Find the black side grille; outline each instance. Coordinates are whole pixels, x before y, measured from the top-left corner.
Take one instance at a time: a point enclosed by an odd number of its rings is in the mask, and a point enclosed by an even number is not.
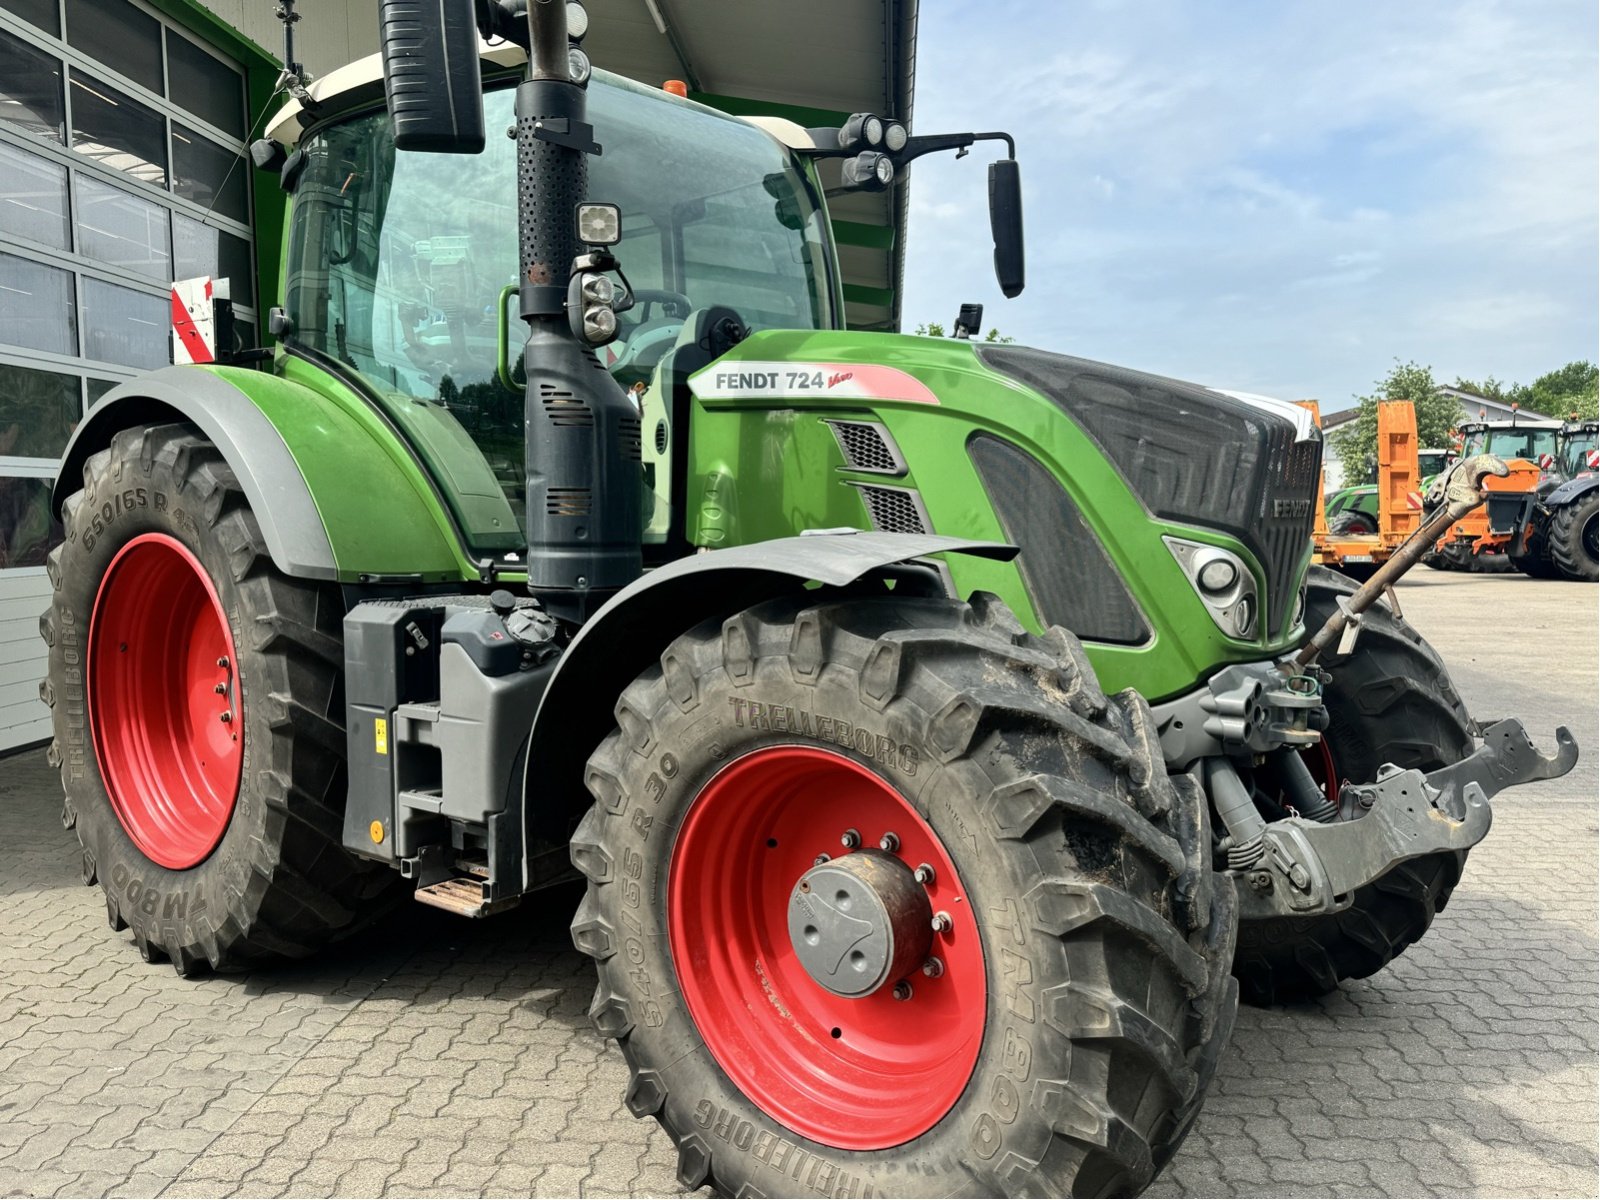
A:
[[[897,475],[904,475],[906,466],[885,429],[874,423],[842,421],[829,421],[847,465],[856,471]]]
[[[1011,444],[984,434],[971,438],[968,449],[1008,540],[1020,547],[1019,569],[1040,618],[1048,624],[1059,625],[1087,640],[1121,644],[1140,644],[1150,637],[1147,622],[1094,532],[1089,528],[1073,500],[1047,468],[1034,457]]]
[[[625,454],[630,462],[640,462],[642,457],[642,418],[635,416],[623,416],[619,421],[619,431]]]
[[[539,389],[541,402],[553,425],[563,427],[592,428],[594,424],[593,411],[569,390],[559,388],[547,383],[541,383]]]
[[[1295,597],[1292,583],[1308,555],[1321,450],[1320,435],[1297,444],[1292,421],[1201,386],[1066,356],[1013,347],[979,347],[976,352],[990,368],[1019,380],[1056,404],[1100,446],[1147,509],[1157,517],[1218,529],[1238,537],[1266,569],[1268,631],[1279,631]]]
[[[923,513],[919,497],[911,489],[858,485],[875,531],[922,534],[933,532]]]

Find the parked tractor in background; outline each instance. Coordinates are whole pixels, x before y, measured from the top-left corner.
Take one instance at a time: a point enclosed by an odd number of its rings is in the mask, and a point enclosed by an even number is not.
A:
[[[1139,1192],[1170,1159],[1196,1120],[1233,1024],[1235,1003],[1304,999],[1378,970],[1425,933],[1489,825],[1495,791],[1570,770],[1578,751],[1564,728],[1547,758],[1513,719],[1479,730],[1427,642],[1376,596],[1418,549],[1403,546],[1366,588],[1309,563],[1322,440],[1304,410],[1029,348],[847,331],[824,190],[887,189],[919,155],[1003,140],[1009,155],[988,169],[996,274],[1006,296],[1023,289],[1020,175],[1006,134],[919,135],[870,113],[829,129],[735,118],[594,69],[582,49],[585,10],[556,0],[381,0],[383,53],[305,87],[287,52],[293,94],[252,156],[281,179],[289,210],[284,294],[271,316],[272,348],[154,372],[112,390],[75,431],[55,491],[67,538],[48,562],[55,598],[42,623],[65,815],[114,928],[185,975],[305,956],[368,925],[403,896],[479,918],[585,879],[571,935],[599,970],[591,1017],[628,1060],[627,1106],[673,1138],[681,1184],[730,1194],[1095,1195]],[[1470,511],[1501,463],[1476,457],[1451,474],[1441,520]]]
[[[1522,496],[1535,490],[1543,473],[1555,463],[1562,422],[1543,418],[1526,418],[1515,413],[1506,420],[1479,420],[1459,426],[1462,457],[1490,454],[1504,461],[1510,469],[1510,474],[1487,481],[1488,488],[1503,499],[1481,507],[1450,527],[1422,562],[1434,569],[1485,572],[1511,570],[1509,551],[1519,539],[1523,527],[1517,523],[1515,507],[1503,498],[1510,495]]]
[[[1334,533],[1370,535],[1378,533],[1380,528],[1379,486],[1375,481],[1341,488],[1325,497],[1325,513],[1329,531]],[[1456,461],[1459,456],[1456,451],[1444,449],[1422,449],[1417,452],[1417,473],[1420,487],[1424,488]]]
[[[1491,497],[1488,507],[1500,510],[1495,520],[1518,531],[1507,551],[1512,565],[1531,577],[1596,582],[1597,576],[1597,470],[1600,466],[1596,420],[1573,420],[1562,426],[1554,455],[1540,460],[1545,467],[1533,490]]]

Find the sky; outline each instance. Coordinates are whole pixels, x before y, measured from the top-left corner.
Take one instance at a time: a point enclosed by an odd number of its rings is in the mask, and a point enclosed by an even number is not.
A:
[[[1570,361],[1597,356],[1597,6],[1593,0],[1274,0],[982,0],[920,0],[914,133],[1003,129],[1016,135],[1023,179],[1029,286],[1008,302],[993,281],[984,163],[1002,147],[982,142],[967,159],[931,155],[912,167],[903,322],[952,321],[961,301],[984,302],[987,323],[1021,343],[1203,383],[1287,398],[1316,398],[1330,412],[1371,391],[1396,359],[1430,365],[1440,382],[1487,377],[1524,382]]]

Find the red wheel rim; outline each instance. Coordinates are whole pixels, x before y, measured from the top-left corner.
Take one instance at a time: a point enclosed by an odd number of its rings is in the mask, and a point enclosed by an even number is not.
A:
[[[876,1150],[903,1144],[937,1125],[958,1099],[973,1073],[984,1031],[987,996],[986,977],[975,913],[940,839],[903,797],[876,774],[842,755],[810,747],[780,746],[752,752],[723,768],[696,797],[674,844],[668,879],[668,933],[681,991],[706,1046],[733,1082],[768,1115],[806,1138],[844,1150]],[[869,847],[888,831],[900,838],[898,857],[911,868],[927,863],[936,873],[927,890],[934,911],[948,913],[953,927],[935,936],[932,951],[946,967],[937,979],[916,973],[909,1000],[895,1000],[890,986],[857,1000],[834,995],[811,979],[790,943],[786,917],[791,891],[819,854],[842,855],[841,835],[855,828]]]
[[[223,608],[206,570],[185,546],[165,534],[150,533],[134,538],[117,553],[100,584],[91,618],[88,654],[88,705],[92,739],[113,809],[129,837],[150,860],[170,869],[187,869],[202,861],[216,846],[228,824],[238,793],[242,752],[234,643]]]

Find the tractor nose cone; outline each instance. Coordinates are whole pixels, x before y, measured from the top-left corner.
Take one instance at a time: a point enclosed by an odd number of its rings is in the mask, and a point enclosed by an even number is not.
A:
[[[803,875],[792,891],[788,909],[788,928],[794,950],[804,969],[817,984],[835,995],[850,998],[862,998],[921,969],[928,956],[932,935],[932,908],[926,892],[903,862],[887,853],[864,849],[815,866]]]

